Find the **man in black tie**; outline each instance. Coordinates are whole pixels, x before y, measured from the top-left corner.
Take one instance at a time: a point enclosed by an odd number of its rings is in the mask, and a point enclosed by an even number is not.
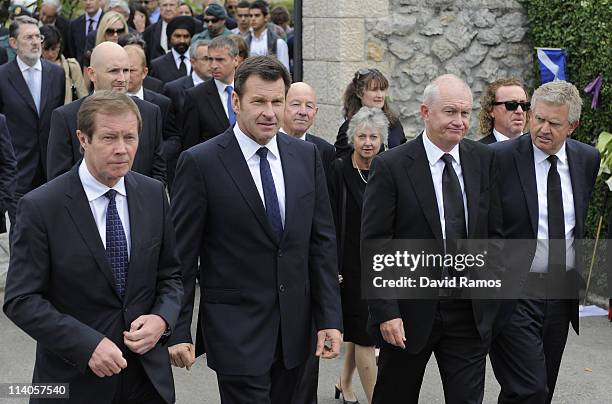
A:
[[[508,239],[528,239],[534,241],[529,251],[512,254],[508,270],[520,274],[524,281],[516,300],[504,301],[496,322],[490,355],[495,375],[501,386],[499,403],[551,403],[570,324],[578,334],[577,271],[581,270],[577,252],[579,241],[583,236],[588,204],[598,170],[600,158],[596,148],[569,138],[579,124],[582,101],[576,86],[564,81],[555,81],[543,85],[533,93],[530,123],[530,133],[513,140],[493,145],[498,171],[504,173],[499,179],[499,189],[502,194],[503,236]],[[564,289],[559,290],[559,279],[562,287],[569,284],[570,297],[565,295]]]
[[[207,365],[216,371],[222,403],[289,403],[303,365],[312,350],[312,340],[317,337],[317,356],[336,357],[341,341],[341,316],[334,231],[324,173],[318,151],[314,145],[278,132],[290,79],[287,70],[276,60],[269,57],[254,57],[246,60],[238,69],[232,99],[238,122],[222,134],[182,153],[179,159],[172,197],[174,222],[178,237],[177,244],[182,266],[185,296],[182,312],[171,341],[170,354],[174,365],[189,366],[195,361],[191,330],[195,291],[195,277],[199,260],[201,294],[195,354],[207,353]]]
[[[99,23],[104,13],[102,9],[104,2],[101,0],[83,0],[83,7],[84,13],[70,22],[69,31],[69,43],[70,53],[83,67],[83,57],[86,46],[86,38],[89,33],[96,31]]]
[[[171,48],[170,52],[151,61],[151,70],[150,75],[157,78],[166,83],[191,74],[191,66],[188,51],[191,39],[195,31],[195,20],[189,16],[177,16],[168,23],[167,30],[167,35],[168,43]]]
[[[373,160],[364,199],[362,222],[362,244],[372,240],[411,239],[431,239],[447,245],[446,253],[456,239],[498,237],[499,227],[496,221],[499,217],[496,199],[496,173],[493,169],[493,152],[486,145],[463,138],[468,131],[472,106],[472,93],[465,82],[453,75],[442,75],[425,88],[420,111],[426,130],[415,139],[379,155]],[[381,345],[378,374],[372,403],[417,403],[424,372],[431,355],[435,354],[442,380],[445,402],[450,403],[481,403],[483,397],[486,359],[496,307],[483,301],[457,298],[452,289],[440,288],[428,300],[396,299],[369,300],[369,329]]]
[[[161,182],[130,171],[138,146],[142,121],[138,107],[129,96],[117,92],[101,91],[85,99],[79,111],[76,135],[83,150],[83,160],[70,171],[23,197],[18,207],[3,309],[6,315],[38,343],[32,383],[69,383],[69,403],[171,403],[175,401],[174,387],[167,349],[164,345],[172,331],[179,313],[182,294],[181,276],[169,206],[164,186]],[[46,400],[31,400],[36,403]]]

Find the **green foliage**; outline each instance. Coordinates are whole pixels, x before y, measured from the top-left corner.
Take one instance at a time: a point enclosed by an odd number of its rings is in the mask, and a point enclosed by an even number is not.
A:
[[[533,47],[548,47],[565,48],[568,53],[566,72],[567,78],[580,90],[583,97],[583,106],[580,125],[576,131],[575,138],[583,142],[594,145],[599,132],[609,131],[612,118],[612,0],[523,0],[521,2],[527,11],[530,29],[528,34]],[[594,237],[598,218],[602,214],[604,194],[607,188],[600,176],[596,184],[587,219],[587,237]],[[603,84],[600,95],[598,109],[591,110],[591,95],[583,93],[583,88],[601,73],[603,79]],[[535,83],[539,83],[539,71],[536,52],[533,51]]]

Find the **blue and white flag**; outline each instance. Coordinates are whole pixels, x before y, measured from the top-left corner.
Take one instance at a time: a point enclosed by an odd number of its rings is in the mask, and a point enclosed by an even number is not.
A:
[[[539,60],[541,84],[558,80],[566,80],[565,69],[567,55],[565,49],[557,48],[536,48],[538,61]]]

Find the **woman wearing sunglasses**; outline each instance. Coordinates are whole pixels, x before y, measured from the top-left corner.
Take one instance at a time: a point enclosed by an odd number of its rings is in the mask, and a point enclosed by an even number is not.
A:
[[[403,128],[398,115],[390,106],[386,98],[389,86],[389,82],[385,76],[377,69],[360,69],[355,74],[352,80],[348,85],[343,96],[343,113],[345,121],[339,129],[335,144],[337,156],[345,156],[351,152],[352,148],[348,142],[347,132],[351,118],[364,106],[372,108],[380,108],[383,112],[389,121],[388,140],[387,146],[391,148],[406,142]],[[381,150],[384,151],[384,144]]]
[[[109,41],[117,43],[120,36],[128,32],[128,26],[124,17],[120,14],[114,11],[110,11],[105,13],[101,20],[97,31],[95,44],[96,46],[105,41]]]
[[[490,84],[483,93],[480,100],[481,108],[479,115],[479,128],[481,135],[486,136],[480,141],[487,144],[514,138],[521,135],[528,122],[528,111],[530,108],[530,104],[527,100],[527,92],[521,81],[514,79],[499,79]]]

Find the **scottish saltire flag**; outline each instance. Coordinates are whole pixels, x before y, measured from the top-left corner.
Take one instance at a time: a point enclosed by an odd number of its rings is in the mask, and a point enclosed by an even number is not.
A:
[[[565,49],[557,48],[536,48],[538,61],[539,60],[541,84],[558,80],[566,80],[565,69],[567,55]]]

